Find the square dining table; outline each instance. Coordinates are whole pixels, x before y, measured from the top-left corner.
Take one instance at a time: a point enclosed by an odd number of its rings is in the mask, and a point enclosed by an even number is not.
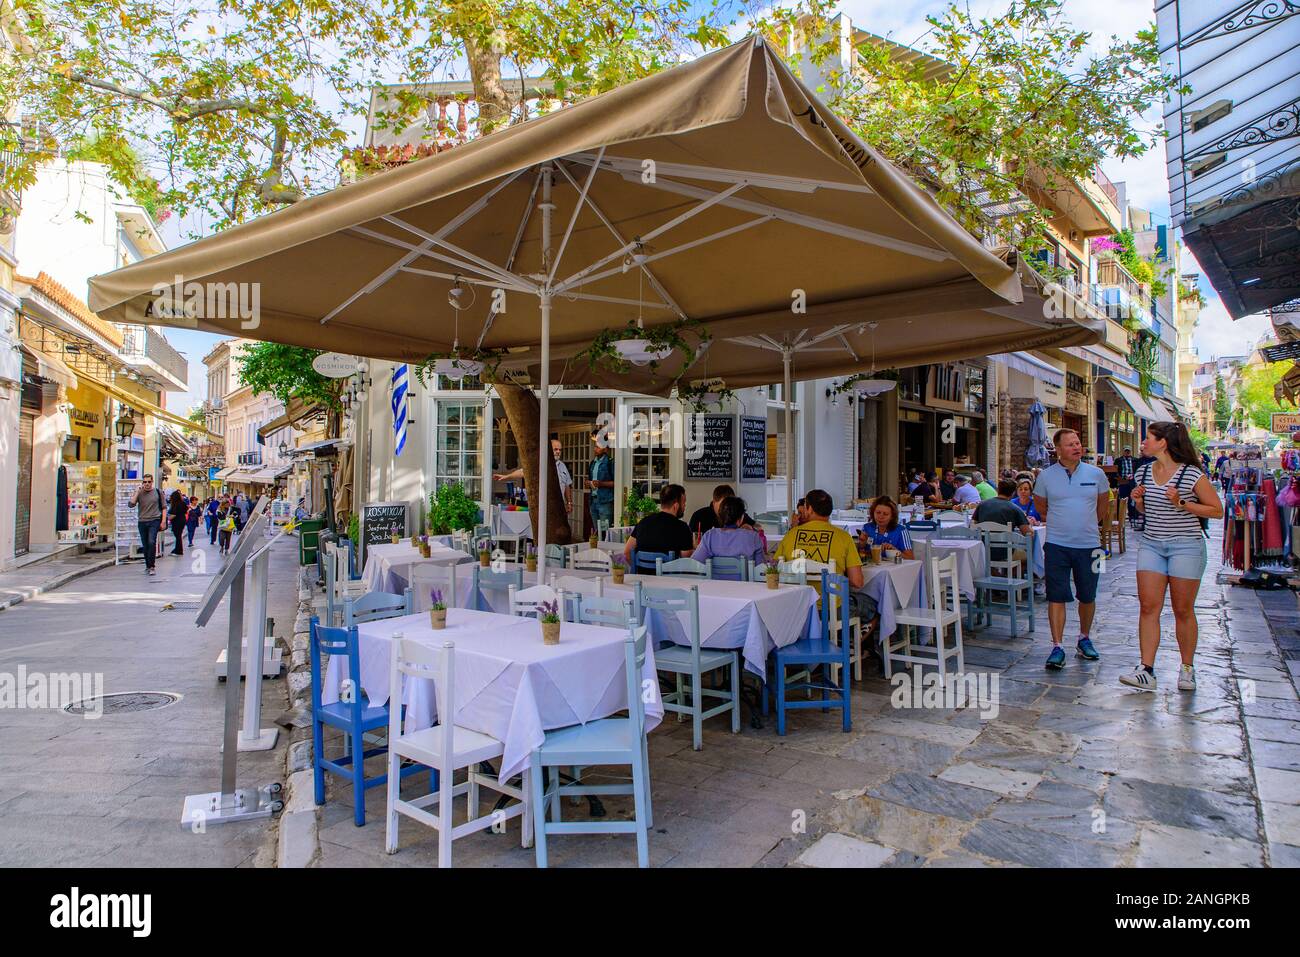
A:
[[[565,622],[558,645],[543,644],[540,623],[535,619],[449,607],[446,629],[433,630],[428,613],[380,620],[358,626],[360,684],[372,705],[384,705],[393,696],[390,685],[393,638],[398,635],[436,648],[449,641],[455,645],[455,723],[503,741],[505,748],[498,778],[503,782],[527,769],[532,751],[544,741],[545,731],[587,723],[620,712],[628,707],[625,667],[625,629]],[[407,732],[432,726],[439,716],[433,680],[406,679],[400,699],[405,706],[404,727]],[[661,723],[663,712],[652,647],[648,647],[641,677],[647,732]],[[323,683],[322,701],[327,704],[340,700],[346,657],[331,655]]]
[[[426,559],[407,539],[396,543],[382,543],[370,545],[367,549],[365,565],[361,576],[367,591],[380,591],[399,595],[409,584],[411,577],[410,567],[423,563],[440,565],[458,564],[471,558],[465,552],[443,545],[431,545],[431,557]]]

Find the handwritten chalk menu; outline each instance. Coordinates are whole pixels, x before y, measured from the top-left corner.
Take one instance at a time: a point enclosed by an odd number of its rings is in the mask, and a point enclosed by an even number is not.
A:
[[[698,431],[692,430],[695,441],[702,444],[702,448],[688,449],[685,462],[685,478],[689,480],[698,479],[730,480],[735,478],[735,438],[736,416],[729,414],[705,414],[701,416],[703,427]]]
[[[399,537],[405,537],[407,525],[407,503],[403,502],[364,503],[360,518],[360,540],[356,558],[358,571],[364,567],[366,549],[370,544],[388,543],[395,532]]]
[[[765,417],[741,416],[741,452],[740,481],[765,481],[767,477],[767,465],[766,458],[767,446],[766,437],[767,421]]]

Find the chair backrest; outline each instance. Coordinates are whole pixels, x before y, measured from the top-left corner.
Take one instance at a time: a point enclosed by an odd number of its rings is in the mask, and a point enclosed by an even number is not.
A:
[[[646,624],[646,615],[653,611],[673,615],[684,613],[689,616],[685,627],[697,668],[700,648],[699,594],[697,584],[686,588],[644,587],[643,582],[637,582],[635,589],[635,610],[641,623]]]
[[[548,544],[545,549],[546,563],[548,567],[555,567],[559,569],[563,569],[567,567],[569,555],[569,550],[560,545]]]
[[[826,563],[820,563],[814,560],[804,558],[787,561],[783,560],[778,561],[778,568],[782,573],[797,574],[804,574],[808,576],[818,576],[825,570],[831,574],[836,574],[836,565],[833,559]]]
[[[411,566],[411,587],[414,597],[414,611],[417,613],[429,610],[432,604],[431,592],[435,589],[439,590],[447,607],[456,607],[458,599],[457,594],[457,565],[453,564],[444,565],[422,562]]]
[[[1010,575],[1018,575],[1021,562],[1013,557],[1015,549],[1023,549],[1028,555],[1029,537],[1011,529],[1009,525],[981,529],[984,537],[986,560],[990,570],[1003,569]],[[993,523],[981,523],[987,525]]]
[[[603,540],[606,532],[611,526],[611,521],[607,519],[599,519],[597,522],[597,528],[599,537]]]
[[[644,734],[645,720],[645,704],[643,688],[643,671],[647,654],[647,628],[644,624],[628,623],[628,636],[625,643],[625,667],[627,686],[629,720],[632,724],[632,740],[636,741]],[[658,682],[647,678],[644,686],[651,694],[658,695]]]
[[[718,580],[745,581],[749,580],[749,560],[743,557],[714,557],[709,560],[712,571],[711,577]]]
[[[658,561],[672,562],[676,557],[677,552],[658,552],[638,550],[632,552],[629,571],[634,574],[649,573],[657,573]]]
[[[974,523],[971,527],[982,532],[1005,532],[1013,530],[1010,523],[1001,523],[990,521]]]
[[[635,625],[638,620],[634,598],[618,597],[613,596],[605,597],[578,595],[576,599],[575,620],[585,624],[613,627],[629,627]]]
[[[370,592],[358,598],[345,600],[343,606],[345,628],[351,628],[358,624],[379,620],[414,614],[413,593],[412,588],[408,587],[400,596],[378,591]]]
[[[933,537],[937,539],[962,540],[983,540],[983,534],[979,529],[962,526],[941,526]]]
[[[933,518],[941,524],[947,522],[955,522],[965,525],[967,520],[967,513],[954,510],[948,510],[937,513]]]
[[[784,562],[777,562],[779,584],[806,584],[806,576],[786,570],[780,570]],[[765,582],[767,571],[770,565],[764,563],[751,566],[750,580],[756,582]]]
[[[432,680],[434,684],[441,741],[440,753],[448,758],[455,753],[453,737],[456,711],[455,688],[455,655],[453,642],[447,640],[439,648],[409,639],[397,632],[392,639],[390,674],[390,689],[401,689],[403,677]],[[390,707],[389,734],[390,744],[402,736],[401,707]],[[443,773],[450,773],[450,767],[442,769]]]
[[[472,585],[468,607],[480,610],[491,610],[483,596],[484,591],[495,591],[508,594],[510,586],[519,589],[523,589],[523,568],[497,572],[475,565],[472,572]]]
[[[702,563],[690,558],[681,558],[665,561],[661,558],[655,561],[655,574],[711,579],[713,575],[712,560],[708,559]]]
[[[604,578],[582,578],[570,575],[558,576],[552,573],[549,583],[553,589],[562,590],[567,594],[579,594],[594,597],[603,597],[603,590]]]
[[[509,615],[520,617],[536,617],[538,613],[538,606],[543,603],[555,603],[558,612],[563,601],[563,592],[546,585],[537,585],[521,589],[512,584],[508,587],[509,605]]]
[[[469,530],[458,529],[451,532],[451,547],[469,554],[472,552],[472,542]]]
[[[361,693],[357,630],[353,628],[332,627],[320,624],[319,617],[313,616],[310,621],[309,638],[309,656],[311,668],[311,690],[313,711],[318,714],[322,704],[322,671],[323,659],[334,656],[344,656],[347,664],[344,675],[344,684],[340,690],[340,701],[349,706],[354,719],[359,722],[361,715]]]
[[[931,556],[927,573],[932,607],[936,615],[945,610],[954,613],[960,614],[960,587],[958,579],[956,555],[950,553],[942,558]]]
[[[473,531],[472,540],[474,551],[477,551],[481,543],[485,540],[491,541],[493,534],[492,526],[487,524],[477,524]]]
[[[336,579],[339,565],[336,557],[337,545],[333,542],[327,542],[325,548],[324,569],[327,624],[332,627],[337,619],[338,611],[336,607],[338,591]]]
[[[594,549],[586,548],[573,554],[570,559],[569,565],[571,569],[577,570],[610,572],[612,568],[612,559],[609,553],[601,549]]]
[[[847,638],[849,631],[849,583],[846,576],[835,575],[823,569],[820,578],[820,587],[822,598],[820,612],[821,633],[824,640],[829,640],[832,628],[832,618],[837,621],[837,629],[840,636],[840,650],[842,654],[843,678],[847,687],[852,643]]]
[[[906,523],[910,531],[936,531],[939,527],[939,523],[931,519],[915,519]]]

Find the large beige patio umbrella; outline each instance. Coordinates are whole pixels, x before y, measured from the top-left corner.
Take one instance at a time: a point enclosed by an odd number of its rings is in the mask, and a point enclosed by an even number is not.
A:
[[[761,39],[751,38],[686,64],[452,150],[309,199],[239,227],[90,280],[90,303],[105,319],[169,324],[157,307],[175,284],[197,282],[206,296],[189,325],[212,331],[412,363],[454,348],[535,348],[541,408],[539,447],[545,450],[552,348],[576,353],[604,329],[639,319],[647,328],[687,318],[770,335],[808,327],[837,308],[868,310],[873,302],[911,298],[920,315],[926,298],[954,285],[988,296],[988,306],[1022,303],[1023,288],[1014,268],[970,236],[924,192],[826,111]],[[255,323],[240,320],[231,297],[248,291],[240,283],[257,284],[260,310]],[[547,456],[539,455],[538,537],[544,547]],[[880,362],[893,364],[882,342]]]

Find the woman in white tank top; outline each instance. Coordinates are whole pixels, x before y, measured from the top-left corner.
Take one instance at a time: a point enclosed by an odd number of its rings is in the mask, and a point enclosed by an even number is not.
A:
[[[1224,510],[1213,484],[1204,472],[1185,425],[1180,422],[1150,423],[1141,447],[1143,454],[1155,460],[1136,471],[1132,502],[1145,519],[1136,563],[1140,606],[1139,633],[1141,664],[1119,680],[1125,685],[1149,692],[1157,689],[1153,665],[1160,638],[1160,618],[1167,588],[1175,618],[1176,637],[1182,660],[1178,681],[1179,691],[1194,691],[1196,686],[1193,659],[1199,634],[1194,605],[1208,561],[1202,519],[1221,518]]]

